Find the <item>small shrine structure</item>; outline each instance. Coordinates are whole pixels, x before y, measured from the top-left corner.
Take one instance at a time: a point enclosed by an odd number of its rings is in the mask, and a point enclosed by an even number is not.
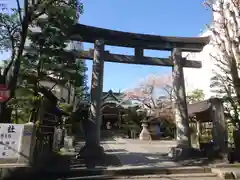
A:
[[[222,100],[217,98],[212,98],[204,101],[198,102],[192,104],[188,104],[188,112],[189,116],[196,125],[198,139],[200,139],[199,137],[201,136],[203,128],[207,128],[210,129],[210,134],[215,145],[216,146],[218,147],[221,152],[226,152],[227,146],[228,135],[227,130],[227,122],[224,113],[224,109]],[[202,125],[207,124],[208,127],[204,126]],[[191,117],[195,117],[196,118],[191,118]]]

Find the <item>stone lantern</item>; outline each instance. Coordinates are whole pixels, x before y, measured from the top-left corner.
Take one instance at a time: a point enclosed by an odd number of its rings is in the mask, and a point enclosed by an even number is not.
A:
[[[142,130],[139,136],[139,139],[142,140],[151,140],[151,136],[148,130],[148,122],[146,118],[145,118],[141,121],[142,123]],[[138,111],[137,109],[137,114],[140,115],[145,115],[145,117],[147,117],[149,113],[148,112],[148,111],[143,109],[139,109]]]

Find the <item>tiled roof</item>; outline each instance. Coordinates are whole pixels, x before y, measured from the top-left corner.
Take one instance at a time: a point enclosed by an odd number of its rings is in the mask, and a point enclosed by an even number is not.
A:
[[[188,112],[189,116],[191,116],[197,113],[199,113],[203,112],[207,110],[211,107],[211,102],[210,104],[209,100],[206,100],[204,101],[199,102],[195,103],[186,105],[188,106]]]
[[[123,100],[124,96],[124,94],[119,92],[120,93],[114,92],[111,90],[107,91],[109,92],[103,92],[103,100],[105,103],[108,102],[114,102],[121,103],[122,106],[130,106],[132,105],[132,101],[128,100],[130,101],[126,100]]]

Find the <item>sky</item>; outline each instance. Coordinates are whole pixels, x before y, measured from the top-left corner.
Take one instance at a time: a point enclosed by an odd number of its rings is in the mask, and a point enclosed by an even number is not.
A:
[[[84,7],[84,12],[80,19],[80,23],[92,26],[122,31],[149,34],[171,36],[197,36],[205,29],[205,25],[210,23],[212,19],[211,11],[204,8],[202,4],[203,0],[126,0],[82,0]],[[147,66],[134,65],[114,63],[106,63],[104,65],[104,91],[112,90],[115,91],[122,91],[126,89],[135,87],[143,79],[152,74],[160,75],[170,73],[171,69],[167,67]],[[108,50],[112,53],[124,54],[129,55],[133,55],[133,49],[127,48],[114,47],[106,46],[104,50]],[[145,50],[143,55],[157,57],[168,57],[171,52],[161,51]],[[86,62],[88,69],[87,73],[88,79],[88,85],[90,86],[91,81],[92,61],[87,60]],[[14,6],[15,0],[0,0],[1,1],[6,1],[10,6]],[[84,49],[93,48],[92,44],[84,43]],[[0,59],[7,59],[7,53],[0,55]]]

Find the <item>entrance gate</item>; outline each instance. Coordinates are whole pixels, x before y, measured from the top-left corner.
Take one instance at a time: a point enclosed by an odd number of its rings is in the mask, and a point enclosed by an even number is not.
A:
[[[140,34],[116,31],[79,24],[77,24],[72,28],[71,35],[71,40],[78,40],[83,42],[94,43],[94,49],[87,51],[76,53],[80,58],[93,60],[92,78],[91,87],[91,99],[90,116],[87,125],[86,145],[85,146],[86,151],[92,155],[100,153],[100,138],[101,116],[101,109],[103,85],[104,61],[110,62],[145,65],[166,66],[173,66],[173,88],[175,100],[175,118],[177,130],[177,139],[179,145],[190,147],[191,145],[189,134],[189,128],[187,107],[184,80],[183,67],[194,68],[201,68],[201,62],[198,61],[188,60],[182,57],[182,52],[200,52],[209,41],[209,37],[196,37],[192,38],[188,37],[171,37]],[[117,54],[111,54],[110,52],[103,50],[105,45],[119,46],[124,47],[130,47],[135,49],[135,55],[133,56]],[[171,56],[168,58],[156,58],[144,56],[144,49],[161,50],[171,51]]]

